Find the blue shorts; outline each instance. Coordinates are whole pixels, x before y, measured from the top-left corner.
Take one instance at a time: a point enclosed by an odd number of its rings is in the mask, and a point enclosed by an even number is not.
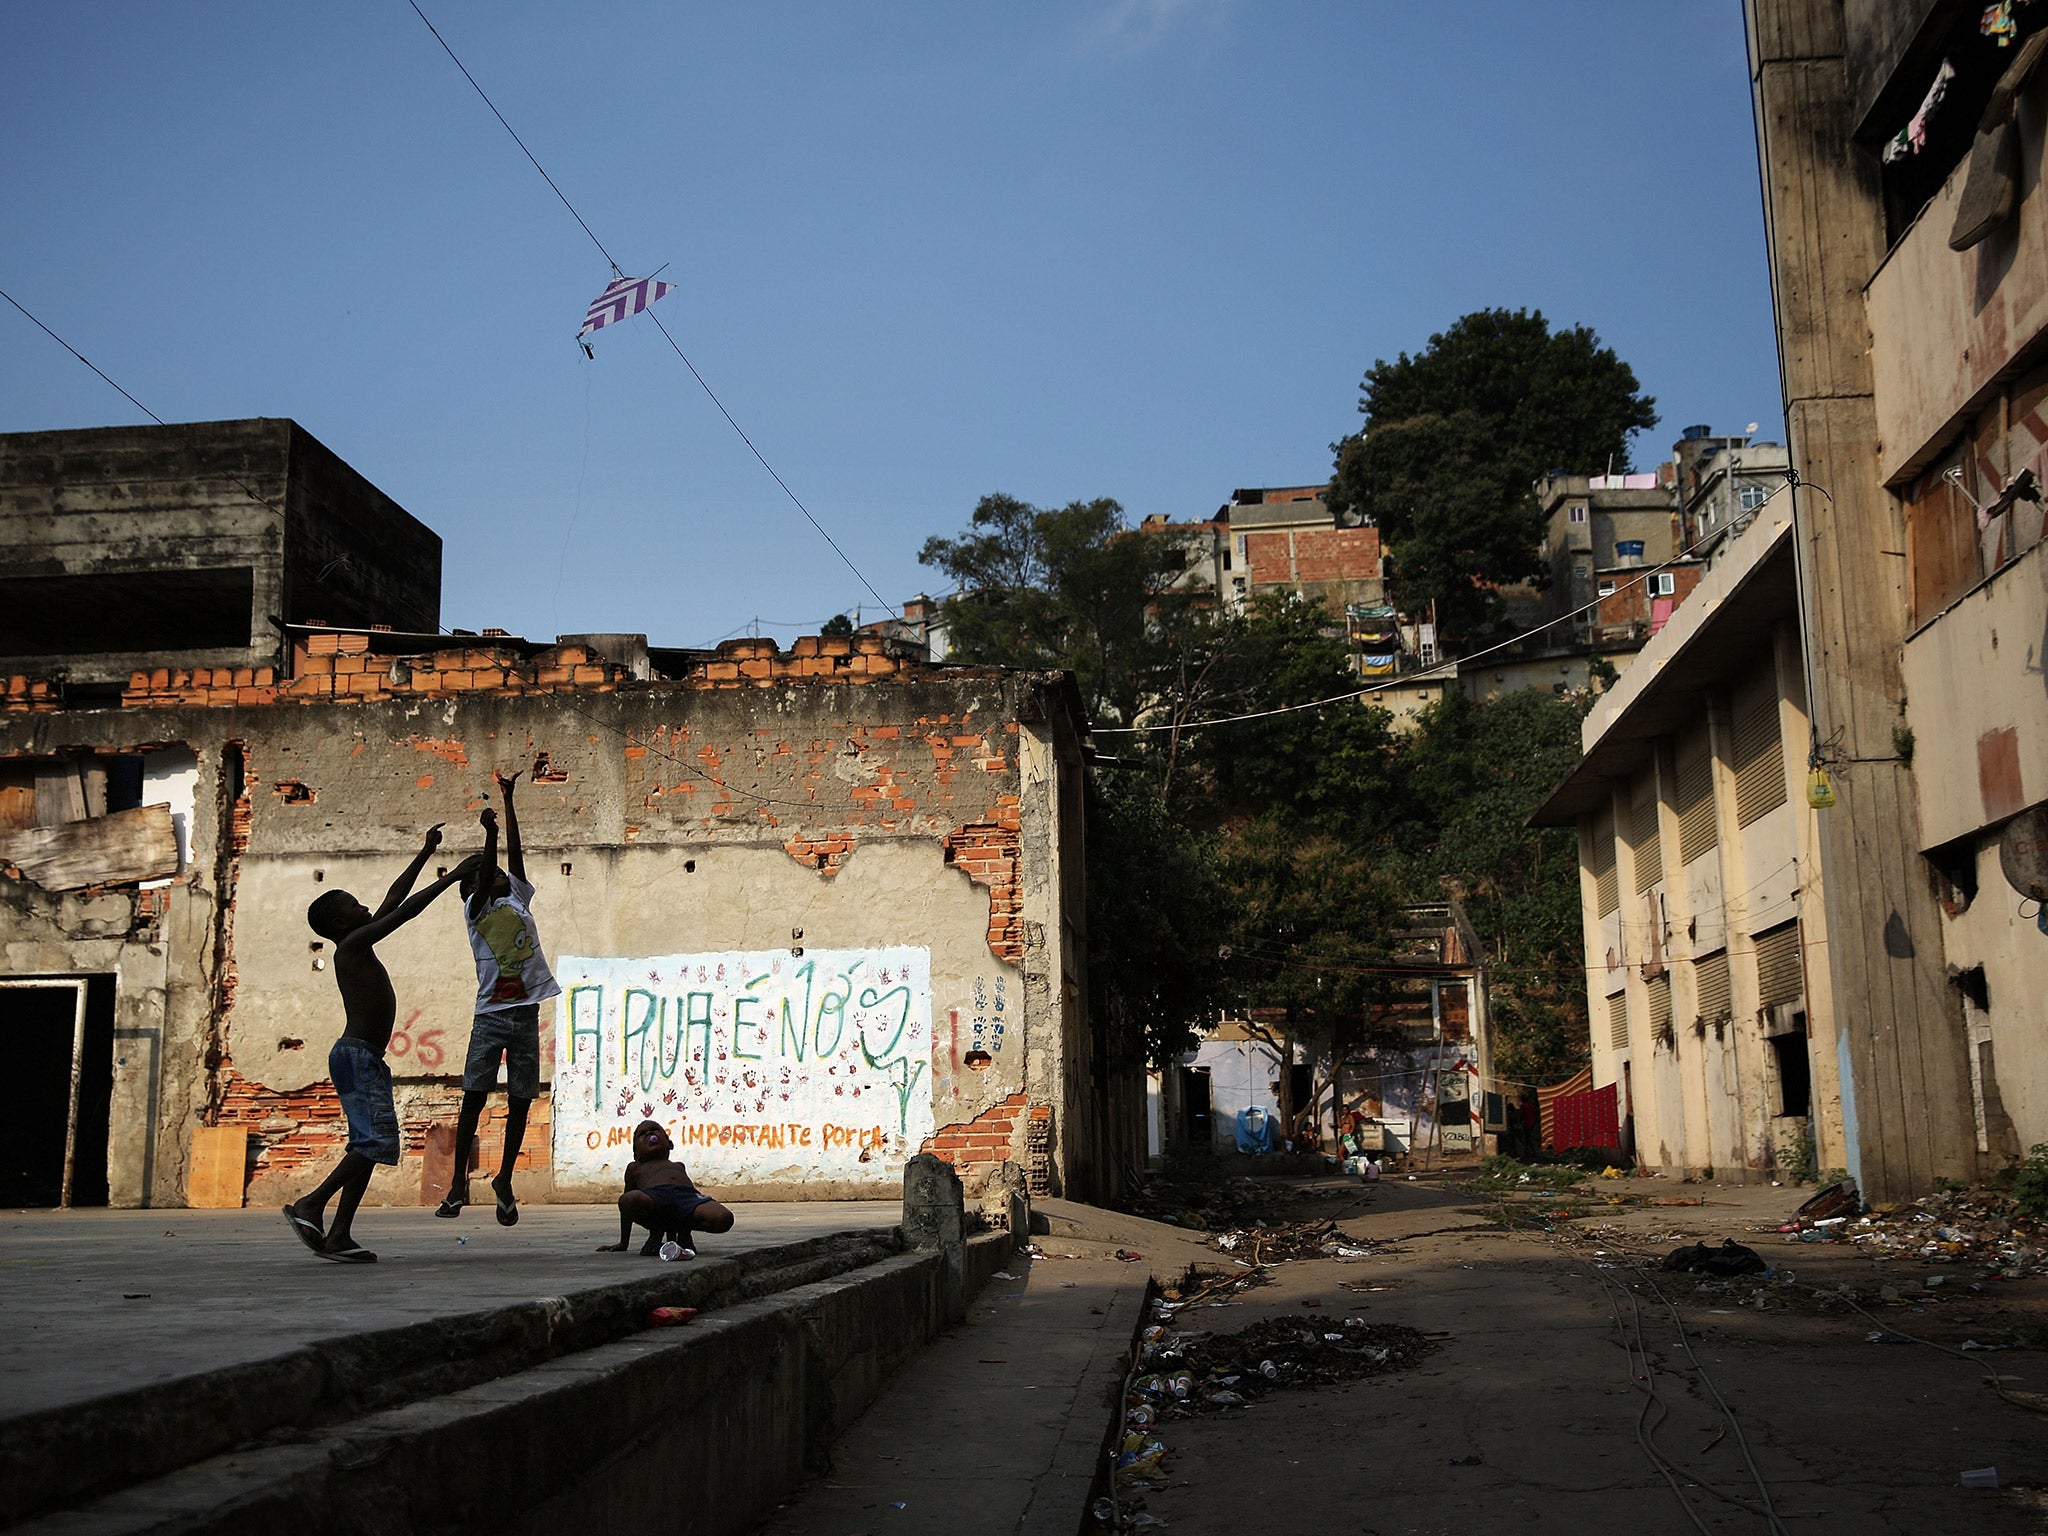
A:
[[[328,1057],[329,1073],[346,1117],[349,1133],[347,1149],[378,1164],[396,1166],[400,1160],[400,1139],[390,1071],[382,1055],[354,1036],[344,1035],[337,1039]]]
[[[463,1091],[488,1093],[495,1088],[500,1057],[505,1061],[508,1098],[533,1101],[539,1094],[538,1003],[476,1013],[473,1020],[463,1078]]]
[[[663,1223],[664,1231],[686,1237],[691,1229],[691,1219],[697,1208],[708,1202],[710,1197],[680,1185],[657,1185],[645,1191],[654,1201]]]

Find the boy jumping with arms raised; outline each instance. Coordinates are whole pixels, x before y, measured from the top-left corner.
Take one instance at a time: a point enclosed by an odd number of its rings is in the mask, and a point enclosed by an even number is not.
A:
[[[377,1255],[356,1245],[351,1234],[351,1222],[377,1164],[397,1165],[401,1148],[390,1073],[384,1057],[395,1023],[395,994],[389,975],[374,949],[377,943],[421,912],[444,890],[468,874],[477,860],[474,855],[418,894],[407,894],[442,837],[439,824],[427,831],[421,850],[389,889],[379,909],[371,914],[353,895],[338,889],[324,893],[307,909],[310,927],[334,946],[333,973],[344,1003],[345,1027],[329,1053],[329,1073],[346,1115],[349,1134],[346,1152],[331,1175],[316,1189],[282,1209],[294,1234],[317,1256],[334,1262],[371,1263]],[[339,1194],[333,1225],[322,1231],[322,1218],[328,1201]]]
[[[487,840],[474,874],[464,881],[465,913],[478,975],[478,993],[464,1075],[450,1188],[434,1214],[441,1217],[457,1217],[468,1202],[471,1150],[481,1112],[496,1082],[501,1057],[506,1069],[508,1102],[500,1172],[491,1180],[499,1225],[512,1226],[519,1220],[512,1177],[531,1107],[539,1091],[538,1005],[561,992],[541,948],[529,906],[535,889],[527,880],[513,793],[519,772],[494,776],[503,798],[509,873],[497,867],[498,817],[488,806],[479,815]]]

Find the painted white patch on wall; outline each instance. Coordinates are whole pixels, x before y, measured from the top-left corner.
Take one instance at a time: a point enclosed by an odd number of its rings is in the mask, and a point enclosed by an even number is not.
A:
[[[867,950],[731,952],[646,958],[560,957],[552,1104],[556,1179],[618,1181],[631,1159],[630,1132],[644,1118],[663,1123],[695,1180],[703,1186],[821,1178],[895,1186],[906,1160],[933,1131],[930,951],[918,946]]]
[[[190,867],[191,827],[198,785],[198,765],[196,755],[189,750],[169,749],[145,754],[143,761],[143,787],[141,805],[166,804],[170,807],[178,851],[180,876]],[[172,879],[141,882],[141,889],[155,889],[170,886]]]

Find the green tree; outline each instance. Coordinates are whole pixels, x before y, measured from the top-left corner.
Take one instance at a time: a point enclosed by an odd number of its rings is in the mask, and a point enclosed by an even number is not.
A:
[[[1459,892],[1491,966],[1495,1069],[1509,1078],[1542,1082],[1566,1077],[1587,1062],[1589,1049],[1576,834],[1569,829],[1528,828],[1525,820],[1578,760],[1583,704],[1529,689],[1482,702],[1454,692],[1423,713],[1403,748],[1399,765],[1411,818],[1389,834],[1386,855],[1412,900],[1428,899],[1447,883]]]
[[[951,654],[961,661],[1073,670],[1091,711],[1100,720],[1129,724],[1154,702],[1161,651],[1161,613],[1192,609],[1193,598],[1176,598],[1170,589],[1187,568],[1188,552],[1170,535],[1128,528],[1120,505],[1108,497],[1046,510],[997,492],[983,497],[972,514],[970,531],[956,538],[930,537],[921,549],[920,562],[943,570],[960,590],[943,604]]]
[[[1169,811],[1144,772],[1105,770],[1093,775],[1087,802],[1089,977],[1092,1011],[1106,1025],[1114,1063],[1127,1063],[1141,1056],[1149,1065],[1164,1067],[1192,1046],[1195,1025],[1214,1018],[1226,1000],[1223,946],[1231,908],[1208,843]]]
[[[1276,1048],[1285,1063],[1300,1046],[1310,1061],[1335,1062],[1362,1031],[1372,1003],[1384,994],[1385,984],[1374,969],[1387,963],[1386,937],[1398,914],[1398,894],[1377,861],[1341,838],[1305,831],[1292,817],[1268,816],[1233,824],[1219,836],[1215,864],[1231,905],[1229,983],[1232,1000],[1245,1014],[1252,1032]],[[1293,1104],[1290,1073],[1281,1073],[1279,1098],[1283,1122],[1292,1127],[1304,1105]]]
[[[855,627],[851,618],[843,612],[833,616],[825,621],[820,630],[821,635],[827,637],[848,637],[854,634]]]
[[[1492,309],[1468,314],[1435,336],[1420,354],[1376,361],[1363,378],[1359,406],[1364,428],[1334,446],[1337,461],[1328,500],[1335,512],[1372,519],[1382,531],[1401,604],[1416,613],[1435,601],[1439,625],[1449,639],[1467,639],[1499,619],[1498,586],[1542,577],[1538,553],[1543,531],[1531,488],[1551,468],[1583,473],[1627,468],[1629,435],[1657,423],[1653,399],[1640,393],[1634,372],[1586,326],[1554,331],[1540,311]]]

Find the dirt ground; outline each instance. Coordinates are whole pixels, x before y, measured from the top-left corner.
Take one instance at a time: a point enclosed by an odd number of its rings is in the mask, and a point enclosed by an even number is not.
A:
[[[1152,1318],[1164,1330],[1139,1377],[1158,1376],[1134,1424],[1133,1461],[1117,1478],[1118,1528],[1184,1533],[1313,1532],[1321,1536],[1387,1536],[1509,1528],[1541,1533],[1672,1531],[1832,1533],[2048,1533],[2048,1395],[2048,1309],[2048,1279],[1993,1276],[1968,1256],[1874,1255],[1870,1245],[1800,1243],[1775,1230],[1812,1190],[1684,1186],[1642,1179],[1597,1186],[1589,1198],[1476,1194],[1441,1177],[1366,1186],[1352,1179],[1240,1181],[1227,1221],[1247,1234],[1222,1251],[1213,1236],[1134,1222],[1119,1238],[1132,1243],[1150,1225],[1173,1274],[1199,1240],[1204,1270],[1255,1280],[1228,1291],[1213,1277],[1179,1289],[1192,1303]],[[1775,1273],[1722,1281],[1652,1267],[1675,1247],[1731,1237],[1755,1248]],[[1169,1390],[1177,1366],[1195,1375],[1192,1418]],[[1995,1467],[1998,1490],[1964,1487],[1963,1472]],[[1275,1234],[1249,1225],[1259,1220],[1336,1226]],[[1276,1349],[1275,1381],[1249,1379]],[[1239,1350],[1228,1336],[1255,1326],[1254,1348]],[[1326,1256],[1319,1248],[1340,1240],[1362,1256]],[[1056,1235],[1041,1241],[1051,1264],[1063,1248]]]

